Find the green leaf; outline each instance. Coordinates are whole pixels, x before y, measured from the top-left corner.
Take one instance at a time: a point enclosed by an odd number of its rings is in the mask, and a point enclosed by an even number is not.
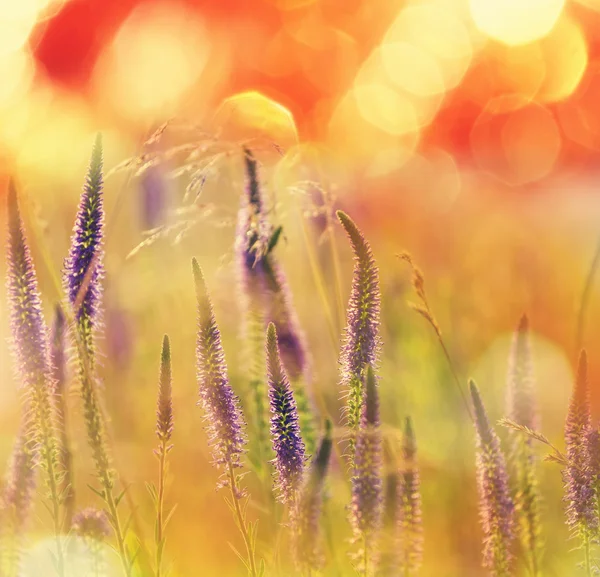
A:
[[[229,542],[228,543],[229,547],[231,548],[236,555],[242,562],[246,568],[249,573],[251,572],[251,568],[249,564],[249,563],[239,551]]]
[[[177,507],[177,504],[175,504],[167,514],[163,523],[163,528],[164,530],[167,526],[169,522]]]

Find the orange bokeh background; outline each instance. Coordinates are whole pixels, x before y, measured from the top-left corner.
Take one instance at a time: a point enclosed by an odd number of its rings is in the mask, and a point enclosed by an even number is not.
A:
[[[277,145],[276,155],[259,150],[265,186],[278,195],[299,180],[316,180],[332,191],[373,242],[383,278],[385,313],[399,323],[383,326],[389,341],[381,379],[398,385],[423,434],[426,458],[438,465],[434,417],[447,418],[451,427],[460,408],[441,406],[435,387],[443,379],[422,360],[423,351],[440,361],[429,331],[403,304],[411,295],[407,272],[393,254],[408,248],[425,272],[429,297],[465,380],[471,374],[495,377],[482,385],[495,417],[502,416],[504,365],[491,368],[494,346],[513,330],[523,310],[529,313],[535,337],[543,341],[549,362],[538,388],[547,433],[560,439],[576,346],[577,312],[600,232],[600,0],[20,0],[0,4],[0,176],[16,178],[29,201],[31,222],[43,213],[41,232],[52,238],[50,260],[59,267],[95,131],[103,132],[107,169],[140,152],[142,144],[157,127],[175,117],[228,142],[255,136]],[[181,319],[190,315],[173,295],[190,280],[173,265],[174,289],[165,287],[156,261],[127,261],[127,254],[144,236],[132,223],[132,194],[119,215],[115,209],[119,181],[107,179],[109,296],[138,321],[138,333],[149,340],[147,322],[172,323],[170,310],[160,312],[159,298],[172,298]],[[323,341],[322,318],[317,313],[297,222],[288,227],[291,248],[282,250],[301,317],[312,344]],[[240,162],[223,168],[227,185],[212,194],[232,224],[242,183]],[[592,283],[582,341],[592,352],[600,347],[600,290]],[[211,252],[212,264],[231,248],[233,226],[194,237],[193,250]],[[314,347],[323,388],[336,398],[336,348]],[[155,351],[140,337],[135,350],[147,370],[139,382],[152,383]],[[590,354],[593,400],[600,415],[600,358]],[[226,324],[235,325],[235,315],[227,310],[228,290],[220,297]],[[193,550],[195,537],[182,531],[181,549]],[[549,536],[549,547],[564,546],[565,533]],[[118,400],[115,421],[129,422]],[[343,260],[348,289],[350,264],[347,252]],[[448,534],[454,548],[461,548],[460,535]],[[1,311],[3,337],[8,333],[8,317]],[[191,364],[186,370],[190,392],[194,388]],[[478,552],[461,552],[477,566]],[[6,411],[16,422],[17,400]],[[213,546],[209,528],[204,528],[207,549]],[[560,493],[559,473],[553,470],[556,495]],[[173,262],[190,262],[174,249]],[[181,331],[193,342],[192,324]],[[206,498],[217,517],[221,506]],[[143,430],[151,430],[151,408]],[[129,284],[144,286],[133,296]],[[553,370],[567,366],[554,382]],[[135,435],[121,424],[122,436]]]

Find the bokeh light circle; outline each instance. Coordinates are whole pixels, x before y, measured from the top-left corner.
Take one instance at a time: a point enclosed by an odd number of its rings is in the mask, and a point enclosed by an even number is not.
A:
[[[525,44],[544,37],[552,30],[564,7],[565,0],[504,0],[500,2],[496,0],[470,0],[471,15],[478,28],[489,37],[509,45]]]
[[[562,17],[550,34],[541,41],[540,45],[546,64],[546,73],[538,95],[539,99],[545,102],[554,102],[566,99],[576,90],[584,74],[588,64],[588,50],[585,36],[579,24],[570,18]]]
[[[470,136],[470,141],[473,157],[480,168],[513,187],[537,181],[548,175],[555,166],[561,147],[561,137],[559,129],[552,113],[542,105],[532,102],[524,103],[515,97],[500,97],[489,102],[474,124]]]

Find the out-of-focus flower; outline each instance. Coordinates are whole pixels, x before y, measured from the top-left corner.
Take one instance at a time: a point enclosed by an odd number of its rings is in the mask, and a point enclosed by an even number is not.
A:
[[[511,577],[513,568],[513,556],[511,550],[511,545],[514,535],[514,505],[510,496],[505,459],[500,446],[500,441],[490,424],[476,384],[471,380],[470,389],[474,410],[477,439],[477,451],[476,456],[480,519],[484,535],[483,544],[483,563],[493,577]]]
[[[349,238],[353,248],[355,261],[351,294],[347,309],[347,322],[343,347],[341,353],[341,384],[347,395],[346,419],[350,432],[350,449],[353,450],[355,432],[359,424],[364,393],[363,382],[363,374],[368,365],[376,366],[380,345],[379,329],[380,319],[380,298],[379,275],[371,247],[354,222],[343,211],[338,211],[337,215]]]
[[[332,447],[332,426],[330,421],[326,421],[324,434],[314,457],[306,474],[300,494],[296,515],[296,522],[294,536],[294,554],[297,565],[310,571],[317,570],[322,566],[323,560],[320,543],[320,519],[322,507],[324,485],[327,475]]]
[[[375,563],[375,546],[382,519],[383,494],[381,473],[382,465],[382,447],[379,417],[379,404],[376,377],[370,364],[365,373],[365,398],[362,404],[360,425],[356,435],[356,441],[351,484],[352,499],[351,508],[351,521],[356,542],[360,543],[362,549],[358,555],[360,570],[366,575],[370,575],[369,570]]]
[[[224,353],[221,342],[221,336],[214,315],[212,306],[202,272],[195,257],[192,263],[196,291],[198,318],[198,328],[196,354],[197,362],[197,377],[201,402],[207,417],[208,428],[214,463],[219,468],[240,467],[240,457],[244,453],[247,440],[244,431],[245,426],[238,397],[234,393],[229,383]],[[222,485],[229,482],[224,479]]]

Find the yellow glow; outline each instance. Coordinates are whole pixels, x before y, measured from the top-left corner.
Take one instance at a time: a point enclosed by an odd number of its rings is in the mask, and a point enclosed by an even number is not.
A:
[[[272,178],[276,190],[284,194],[288,187],[297,187],[299,183],[305,183],[309,181],[316,182],[329,189],[334,186],[339,186],[345,179],[345,170],[342,158],[336,155],[336,151],[320,143],[304,142],[288,149],[286,153],[278,162]]]
[[[39,577],[52,575],[55,571],[51,555],[56,549],[56,544],[54,538],[37,542],[26,552],[20,577]],[[66,552],[65,559],[65,577],[83,577],[94,573],[93,557],[88,547],[83,539],[71,536],[68,541],[64,537],[63,548]],[[118,558],[113,549],[105,544],[97,543],[98,554],[103,565],[102,570],[102,577],[116,577],[121,574]]]
[[[600,0],[576,0],[576,2],[589,8],[593,10],[600,11]]]
[[[176,3],[141,4],[123,24],[112,46],[108,47],[96,70],[96,82],[99,90],[108,90],[114,105],[125,115],[134,118],[143,118],[156,114],[167,115],[172,113],[184,94],[198,78],[203,70],[210,52],[210,40],[204,23],[184,6]]]
[[[355,86],[366,86],[381,85],[388,91],[395,93],[394,98],[404,104],[404,108],[411,107],[414,114],[415,125],[407,130],[416,130],[429,125],[433,120],[439,109],[445,94],[443,91],[429,94],[416,94],[415,90],[424,91],[427,87],[427,82],[412,81],[408,80],[402,83],[413,89],[412,91],[405,87],[393,82],[389,75],[384,62],[384,46],[375,49],[363,64],[355,79]],[[396,78],[400,83],[402,75],[409,76],[413,74],[412,68],[398,66],[394,72]],[[429,83],[429,88],[433,87],[433,83]]]
[[[380,129],[393,135],[400,135],[418,131],[419,127],[415,108],[409,99],[395,90],[383,84],[372,83],[374,84],[360,84],[354,87],[354,93],[359,111],[365,119]]]
[[[22,98],[23,94],[27,91],[32,79],[34,68],[31,56],[28,52],[20,50],[9,54],[0,55],[0,78],[2,79],[0,83],[0,109],[8,107],[17,99]]]
[[[405,42],[398,42],[384,43],[381,47],[381,55],[384,67],[390,79],[393,83],[409,92],[418,96],[427,96],[440,94],[445,91],[444,79],[436,58],[419,47]]]
[[[26,42],[37,19],[38,11],[43,6],[40,0],[0,0],[0,55],[9,53],[20,49]]]
[[[535,370],[536,380],[543,388],[543,394],[536,395],[541,413],[560,419],[564,419],[564,413],[557,414],[557,408],[567,406],[572,389],[574,376],[568,354],[553,342],[532,331],[530,334],[532,359]],[[487,406],[499,408],[498,413],[503,413],[500,408],[504,406],[506,391],[506,367],[513,335],[505,333],[498,336],[468,370],[480,387]],[[472,256],[478,260],[473,266],[481,265],[480,259],[485,257],[487,253],[481,246],[473,246]]]
[[[544,37],[551,31],[563,9],[566,0],[504,0],[500,2],[496,0],[470,0],[470,5],[472,17],[478,28],[488,36],[506,44],[515,45],[528,43]]]
[[[579,84],[587,67],[588,61],[588,54],[586,41],[580,26],[570,18],[562,17],[553,31],[540,43],[546,63],[546,74],[539,93],[539,98],[544,101],[549,102],[564,100],[573,93]]]
[[[441,77],[444,86],[446,90],[456,87],[460,82],[469,66],[473,53],[473,44],[472,35],[458,12],[453,10],[441,0],[435,0],[422,4],[410,5],[401,12],[386,33],[381,46],[392,45],[397,42],[409,43],[415,50],[419,50],[422,58],[429,58],[435,61],[437,70]]]
[[[329,123],[328,143],[334,150],[345,158],[345,164],[359,163],[364,166],[365,161],[370,167],[379,161],[373,156],[378,151],[382,151],[379,167],[372,169],[379,175],[383,175],[390,170],[400,167],[413,153],[420,141],[420,133],[418,129],[398,135],[384,129],[365,118],[359,107],[355,92],[353,89],[347,93],[337,107]],[[392,168],[392,159],[394,164]]]
[[[264,138],[285,148],[297,143],[298,137],[296,126],[293,116],[287,108],[274,100],[256,91],[250,91],[237,94],[226,99],[217,110],[213,119],[214,128],[222,134],[225,139]]]

